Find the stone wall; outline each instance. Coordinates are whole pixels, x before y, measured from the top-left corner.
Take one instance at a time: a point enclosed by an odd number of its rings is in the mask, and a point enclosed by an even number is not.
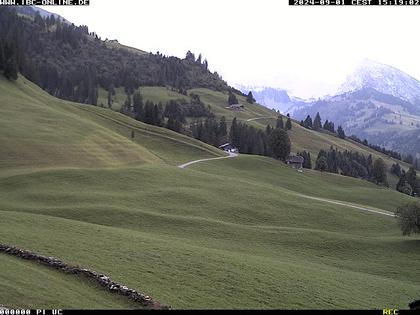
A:
[[[76,274],[84,276],[94,281],[103,287],[107,288],[110,291],[124,296],[140,304],[144,307],[150,309],[170,309],[170,307],[159,303],[150,297],[111,280],[108,276],[88,269],[77,266],[70,265],[54,257],[43,256],[27,250],[23,250],[13,246],[2,244],[0,242],[0,252],[4,253],[25,259],[35,261],[44,265],[51,267],[69,274]]]

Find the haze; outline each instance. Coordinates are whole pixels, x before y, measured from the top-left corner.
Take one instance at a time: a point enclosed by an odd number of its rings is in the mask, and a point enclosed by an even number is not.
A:
[[[148,51],[184,57],[187,49],[208,59],[210,69],[219,73],[230,84],[279,87],[287,89],[291,94],[302,97],[316,97],[335,92],[338,86],[361,59],[368,58],[397,67],[415,77],[420,79],[420,64],[418,60],[420,46],[416,30],[420,29],[420,7],[290,7],[285,0],[199,0],[155,0],[151,1],[127,0],[92,0],[89,7],[42,6],[46,10],[59,14],[77,25],[83,24],[103,38],[118,39],[120,43]]]

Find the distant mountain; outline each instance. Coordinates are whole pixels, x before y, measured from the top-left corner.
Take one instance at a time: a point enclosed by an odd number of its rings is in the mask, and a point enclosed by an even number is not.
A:
[[[414,78],[393,67],[370,61],[364,61],[356,70],[341,86],[340,93],[334,96],[325,97],[309,103],[305,106],[293,110],[293,117],[300,120],[304,119],[308,115],[315,116],[318,111],[324,121],[328,119],[338,125],[342,125],[348,135],[353,134],[372,143],[405,153],[420,154],[420,82]]]
[[[286,90],[278,88],[268,87],[257,87],[238,85],[237,88],[242,92],[246,94],[251,91],[254,97],[259,104],[263,105],[268,108],[278,110],[284,114],[291,112],[296,109],[306,105],[306,101],[297,97],[290,96]]]
[[[341,93],[358,90],[365,88],[372,88],[384,94],[388,94],[409,102],[413,104],[420,104],[420,81],[414,78],[398,69],[388,65],[383,64],[366,59],[356,69],[354,73],[347,77],[346,81],[341,86],[339,92]]]

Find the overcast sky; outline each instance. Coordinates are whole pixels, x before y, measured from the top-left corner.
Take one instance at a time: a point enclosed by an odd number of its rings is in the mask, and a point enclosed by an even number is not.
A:
[[[42,6],[48,11],[57,13],[77,25],[83,24],[103,38],[116,39],[121,43],[144,50],[183,57],[188,49],[208,59],[210,69],[219,73],[229,84],[261,85],[285,88],[294,95],[304,97],[319,96],[333,92],[361,59],[368,58],[397,67],[420,80],[420,39],[418,33],[420,26],[420,7],[290,7],[285,0],[100,0],[90,0],[90,6],[78,7]]]

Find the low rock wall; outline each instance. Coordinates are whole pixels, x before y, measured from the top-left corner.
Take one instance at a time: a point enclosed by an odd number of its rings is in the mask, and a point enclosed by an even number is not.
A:
[[[170,309],[170,307],[159,303],[150,297],[111,280],[108,276],[88,269],[77,266],[70,265],[54,257],[45,256],[26,250],[20,249],[14,246],[0,244],[0,252],[4,253],[25,259],[37,262],[64,272],[70,274],[75,274],[82,275],[94,281],[112,292],[125,296],[134,301],[140,303],[143,307],[151,309]]]

